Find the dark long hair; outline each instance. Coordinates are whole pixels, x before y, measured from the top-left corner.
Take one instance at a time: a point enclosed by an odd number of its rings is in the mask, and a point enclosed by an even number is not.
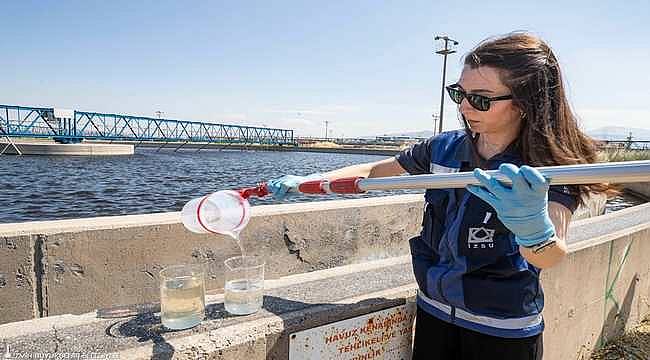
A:
[[[500,79],[510,90],[513,96],[513,104],[522,111],[522,124],[516,143],[521,152],[524,163],[533,166],[567,165],[572,164],[593,163],[597,161],[597,156],[595,142],[580,130],[577,120],[568,102],[558,60],[550,47],[538,37],[525,32],[515,32],[496,38],[485,40],[464,57],[464,65],[472,68],[488,66],[499,70]],[[573,186],[571,190],[583,200],[585,195],[591,192],[599,193],[604,192],[611,193],[608,186],[603,184]]]

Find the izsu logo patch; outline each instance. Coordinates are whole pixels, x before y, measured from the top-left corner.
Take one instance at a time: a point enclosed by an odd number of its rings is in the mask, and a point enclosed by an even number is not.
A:
[[[483,226],[481,227],[473,227],[469,228],[468,241],[468,248],[472,249],[476,249],[481,248],[481,249],[490,248],[494,248],[494,236],[495,230],[487,228]],[[492,215],[491,211],[486,213],[483,224],[487,224]]]

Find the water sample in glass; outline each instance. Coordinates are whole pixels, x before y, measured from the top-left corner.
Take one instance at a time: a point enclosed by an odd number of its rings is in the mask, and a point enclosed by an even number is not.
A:
[[[168,328],[175,330],[191,328],[199,324],[205,316],[205,271],[202,265],[198,264],[192,265],[179,265],[167,267],[160,272],[161,288],[161,320],[163,325]]]
[[[261,309],[263,302],[264,278],[264,262],[261,257],[251,256],[237,256],[227,259],[224,263],[226,268],[224,293],[224,303],[226,311],[235,315],[244,315],[254,313]]]

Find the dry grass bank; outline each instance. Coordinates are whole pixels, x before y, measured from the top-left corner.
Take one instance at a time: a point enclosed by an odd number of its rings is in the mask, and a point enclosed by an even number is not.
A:
[[[625,149],[623,148],[607,148],[599,151],[599,160],[605,162],[629,161],[638,160],[650,160],[650,150]]]
[[[592,354],[590,360],[616,360],[621,359],[646,360],[650,359],[650,314],[635,328],[625,334],[621,337],[607,344],[602,348]]]

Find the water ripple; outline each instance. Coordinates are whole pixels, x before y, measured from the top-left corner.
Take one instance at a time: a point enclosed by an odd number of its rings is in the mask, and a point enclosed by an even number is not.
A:
[[[188,200],[216,190],[253,186],[259,181],[278,177],[287,174],[305,174],[318,171],[324,171],[357,163],[375,161],[385,157],[368,155],[267,152],[218,151],[185,152],[156,151],[149,149],[136,149],[136,154],[132,156],[85,157],[35,156],[0,156],[0,173],[3,177],[0,188],[0,223],[132,214],[173,211],[179,211]],[[252,200],[252,203],[265,204],[278,203],[273,198]],[[286,202],[311,201],[314,197],[296,196]],[[337,198],[333,194],[327,198]]]
[[[380,160],[386,156],[281,152],[224,151],[178,152],[165,151],[157,152],[151,149],[136,149],[134,156],[84,157],[34,156],[0,156],[0,223],[147,213],[158,212],[179,211],[185,203],[191,199],[214,191],[252,186],[261,181],[279,177],[286,174],[307,174],[315,172],[322,172],[349,165]],[[419,190],[397,190],[382,192],[378,191],[360,195],[292,196],[281,202],[289,203],[329,199],[343,199],[423,192]],[[275,199],[268,197],[263,199],[251,199],[251,205],[279,203]],[[616,209],[636,200],[625,197],[613,202]]]

